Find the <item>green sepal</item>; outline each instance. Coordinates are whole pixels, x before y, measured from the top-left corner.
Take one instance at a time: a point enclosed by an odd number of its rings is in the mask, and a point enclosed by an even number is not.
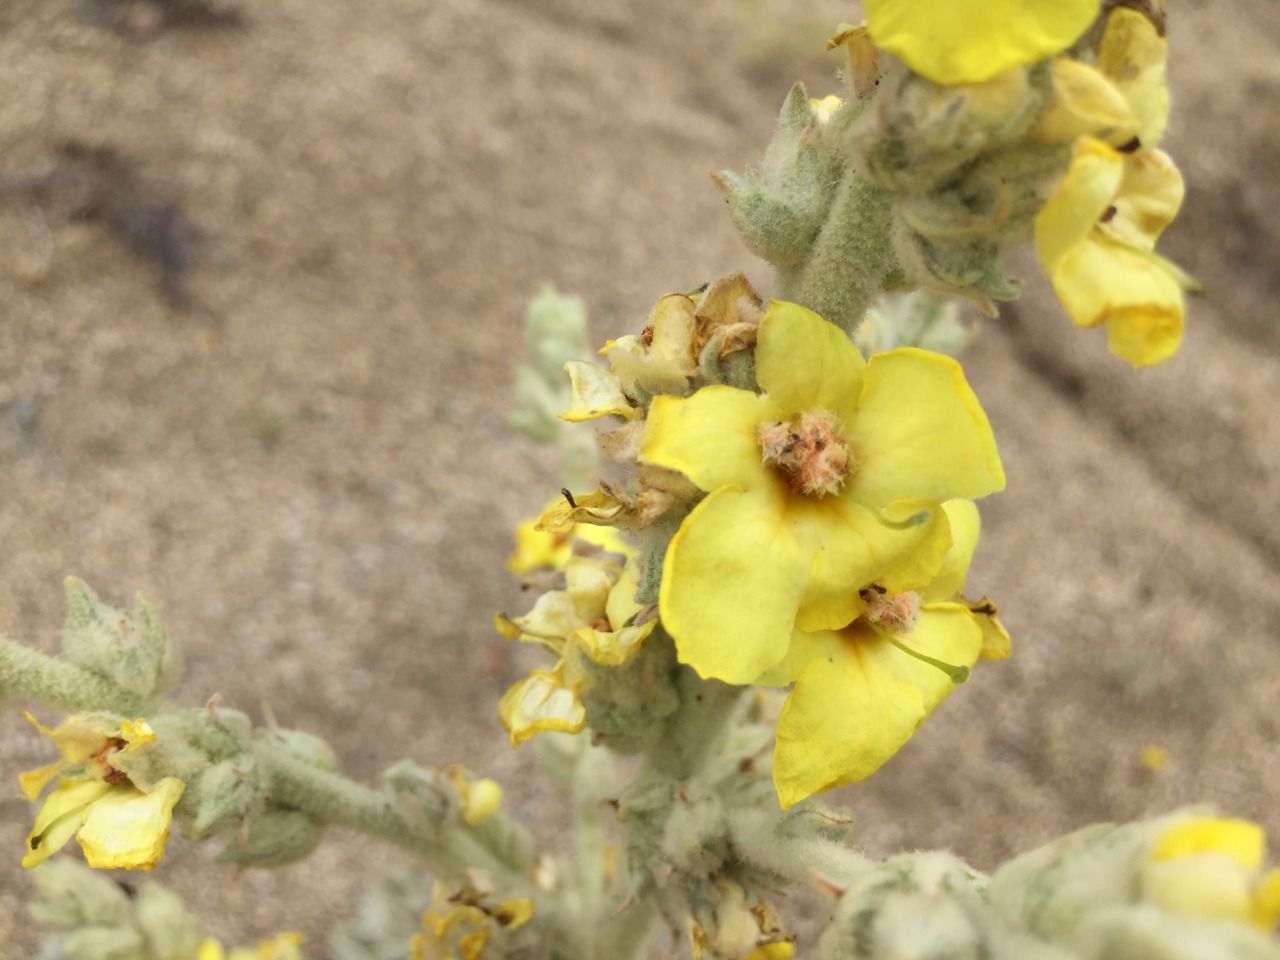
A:
[[[324,827],[300,811],[286,808],[269,808],[261,814],[251,817],[247,831],[235,833],[215,858],[215,863],[263,867],[281,867],[297,862],[313,852],[323,837]]]
[[[181,671],[180,651],[171,639],[153,608],[139,595],[132,610],[120,611],[102,602],[88,585],[76,577],[68,577],[65,582],[68,613],[62,640],[62,650],[70,662],[105,676],[123,691],[143,701],[151,700],[167,691],[177,679]]]

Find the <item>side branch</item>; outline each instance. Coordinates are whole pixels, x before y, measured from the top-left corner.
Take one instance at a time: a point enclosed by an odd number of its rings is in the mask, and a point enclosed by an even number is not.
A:
[[[23,696],[72,712],[107,711],[123,714],[139,713],[142,705],[138,698],[121,690],[108,679],[97,673],[46,655],[0,636],[0,696]]]

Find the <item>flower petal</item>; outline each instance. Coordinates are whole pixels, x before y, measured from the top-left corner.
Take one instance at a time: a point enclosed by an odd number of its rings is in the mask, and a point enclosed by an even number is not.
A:
[[[1256,927],[1268,933],[1274,930],[1280,918],[1280,869],[1272,869],[1266,873],[1256,887],[1252,899],[1251,919]]]
[[[988,660],[997,659],[1007,659],[1011,654],[1011,638],[999,619],[997,606],[988,597],[976,602],[966,602],[966,606],[977,619],[983,635],[983,640],[980,658]]]
[[[698,371],[694,354],[695,320],[695,304],[687,295],[672,294],[660,298],[649,319],[650,342],[647,347],[634,337],[629,344],[616,343],[605,350],[613,372],[628,389],[633,383],[651,394],[679,394],[685,391],[690,377]]]
[[[542,643],[553,649],[560,649],[564,638],[587,623],[590,619],[582,617],[572,597],[565,591],[549,591],[538,598],[533,609],[524,616],[516,618],[500,617],[495,621],[499,630],[509,639],[519,639]]]
[[[238,948],[231,951],[227,960],[302,960],[301,945],[304,941],[302,934],[294,932],[280,933],[269,940],[260,941],[255,948]],[[203,954],[196,960],[204,960]]]
[[[1156,256],[1106,239],[1097,233],[1072,251],[1049,276],[1067,315],[1078,325],[1086,328],[1106,322],[1111,351],[1136,366],[1145,366],[1165,361],[1176,353],[1182,337],[1184,308],[1181,287]]]
[[[857,417],[847,431],[858,465],[847,495],[879,507],[900,499],[914,498],[941,501],[957,498],[977,498],[1004,488],[1005,478],[990,425],[959,364],[949,357],[916,348],[902,348],[874,356],[867,367]]]
[[[1034,226],[1035,249],[1042,268],[1051,275],[1063,258],[1084,241],[1113,202],[1122,182],[1125,164],[1124,156],[1099,140],[1087,137],[1076,141],[1070,166],[1059,188],[1035,217]]]
[[[945,672],[909,656],[859,624],[843,630],[812,635],[800,644],[810,658],[785,706],[778,724],[773,773],[781,804],[786,808],[812,794],[865,778],[885,763],[914,733],[920,724],[955,687]],[[923,609],[917,627],[902,641],[918,652],[955,665],[973,665],[982,644],[981,631],[968,611],[959,605],[943,604]]]
[[[863,0],[868,29],[877,46],[898,56],[915,72],[939,84],[950,85],[982,81],[1013,68],[1028,65],[1065,50],[1081,36],[1099,13],[1099,0],[985,0],[979,3],[951,0]]]
[[[863,608],[857,591],[875,582],[894,593],[922,587],[932,581],[950,544],[947,517],[938,504],[927,501],[901,501],[882,513],[885,519],[898,522],[912,516],[926,515],[924,521],[899,529],[885,523],[874,512],[861,505],[832,497],[817,501],[795,497],[788,504],[789,516],[804,553],[812,558],[807,585],[797,613],[796,626],[802,630],[838,629],[850,623]]]
[[[65,781],[49,795],[35,817],[33,828],[27,839],[26,848],[28,852],[21,862],[24,867],[30,869],[37,866],[67,843],[85,821],[91,805],[111,790],[111,786],[100,780]]]
[[[501,698],[498,709],[500,721],[509,734],[511,745],[515,747],[539,733],[549,731],[579,733],[585,726],[585,709],[575,690],[564,683],[560,669],[554,672],[534,671],[527,677],[514,684]]]
[[[70,715],[52,731],[37,722],[33,716],[26,714],[27,718],[43,733],[51,737],[68,764],[76,764],[97,754],[109,738],[120,735],[118,723],[99,716]]]
[[[507,623],[513,625],[523,638],[544,642],[553,647],[573,632],[587,626],[604,615],[608,598],[620,572],[616,564],[584,557],[572,557],[566,566],[567,589],[550,591],[541,595],[527,614],[521,617],[501,619],[498,629],[511,639],[516,639]]]
[[[874,635],[859,629],[825,634],[827,654],[811,660],[788,699],[778,723],[772,773],[781,805],[786,808],[809,796],[864,777],[875,771],[906,742],[926,715],[920,692],[909,684],[898,681],[883,666],[878,650],[860,650],[865,639],[881,643]]]
[[[756,354],[756,377],[760,386],[783,414],[780,419],[815,409],[823,409],[834,413],[847,428],[855,413],[865,361],[852,341],[841,329],[808,309],[792,303],[773,300],[760,325]]]
[[[805,631],[795,628],[786,654],[783,659],[762,674],[754,681],[755,685],[774,687],[785,687],[795,682],[814,659],[819,658],[830,659],[833,650],[839,650],[837,639],[841,631],[822,630],[818,631]]]
[[[1162,137],[1169,111],[1169,99],[1166,81],[1167,42],[1149,18],[1135,10],[1118,7],[1110,12],[1098,54],[1097,68],[1112,81],[1128,101],[1134,115],[1141,125],[1138,135],[1141,146],[1153,148]]]
[[[776,491],[742,491],[725,487],[709,495],[686,518],[666,552],[660,591],[660,620],[677,645],[679,660],[692,666],[701,676],[738,684],[748,684],[784,656],[811,564],[779,499],[787,495]]]
[[[605,612],[608,622],[615,630],[620,629],[630,623],[643,608],[634,600],[640,586],[640,563],[632,559],[626,565],[617,581],[611,589],[606,602]]]
[[[539,520],[529,519],[519,524],[515,532],[515,550],[506,562],[507,570],[517,574],[527,574],[541,569],[560,570],[572,554],[572,539],[570,535],[546,532],[538,529]]]
[[[1041,143],[1069,143],[1082,136],[1095,136],[1117,145],[1124,143],[1138,133],[1140,126],[1123,94],[1103,73],[1094,67],[1068,57],[1057,57],[1052,64],[1054,95],[1037,125],[1034,137]]]
[[[39,768],[19,774],[20,784],[24,793],[30,801],[34,802],[47,784],[57,777],[58,773],[67,765],[63,759]]]
[[[880,513],[891,522],[901,522],[927,514],[924,519],[899,533],[901,544],[912,544],[877,575],[874,582],[893,594],[922,589],[935,579],[945,556],[952,544],[949,521],[942,505],[932,501],[905,500],[890,504]]]
[[[1226,856],[1240,867],[1252,871],[1260,868],[1266,852],[1265,833],[1261,826],[1251,821],[1200,816],[1179,821],[1161,833],[1153,846],[1150,856],[1156,861],[1177,859],[1203,853],[1217,853]]]
[[[131,753],[145,745],[156,741],[157,737],[153,729],[145,719],[139,718],[133,721],[125,720],[121,722],[120,735],[126,742],[126,746],[120,749],[120,754]]]
[[[979,536],[980,520],[977,508],[972,502],[965,500],[951,500],[942,505],[948,519],[952,545],[942,560],[941,567],[935,580],[921,591],[921,600],[926,603],[950,600],[963,593],[965,580]]]
[[[102,869],[151,869],[162,859],[172,819],[172,810],[184,791],[183,781],[168,776],[159,781],[151,791],[145,794],[133,788],[114,788],[91,806],[87,818],[76,835],[90,867]]]
[[[534,916],[535,908],[534,903],[526,898],[502,900],[492,912],[493,918],[502,926],[509,929],[515,929],[525,924]]]
[[[655,619],[640,626],[629,626],[617,631],[604,631],[585,629],[577,631],[569,638],[571,643],[577,646],[594,663],[609,666],[617,666],[627,663],[637,654],[642,643],[657,625],[659,621]]]
[[[952,665],[971,667],[978,661],[983,644],[983,634],[975,616],[964,603],[941,602],[923,605],[916,628],[899,638],[914,651]],[[908,679],[922,691],[927,712],[931,714],[954,690],[956,685],[945,673],[930,665],[909,657],[895,662],[899,678]]]
[[[576,497],[571,502],[566,496],[552,502],[539,517],[536,528],[554,534],[574,533],[579,529],[591,525],[613,526],[625,522],[631,510],[628,505],[607,490],[599,489]]]
[[[1143,250],[1152,250],[1158,237],[1175,217],[1183,201],[1185,190],[1181,174],[1169,156],[1162,151],[1152,150],[1129,156],[1125,162],[1123,178],[1113,203],[1116,213],[1105,223],[1099,223],[1099,229],[1109,236]]]
[[[573,422],[580,422],[612,414],[635,420],[642,416],[642,411],[633,405],[623,392],[618,379],[613,375],[586,361],[569,361],[564,365],[570,376],[572,393],[569,410],[559,415],[561,419]]]
[[[752,490],[772,482],[772,475],[764,465],[757,435],[758,424],[782,418],[771,401],[748,391],[721,385],[714,385],[702,388],[687,399],[660,396],[653,399],[639,453],[639,461],[680,472],[707,493],[726,484]]]

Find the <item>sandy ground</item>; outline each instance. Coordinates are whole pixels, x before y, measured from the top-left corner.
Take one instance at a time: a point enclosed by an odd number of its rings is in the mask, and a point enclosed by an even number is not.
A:
[[[86,23],[71,0],[5,0],[0,22],[0,178],[64,171],[42,191],[6,190],[0,206],[0,631],[52,651],[63,616],[60,580],[74,572],[118,604],[140,591],[156,604],[188,653],[183,697],[225,702],[328,737],[351,775],[371,781],[395,758],[466,763],[509,782],[515,809],[536,823],[554,823],[558,805],[526,755],[508,749],[493,714],[498,694],[529,665],[492,634],[491,613],[522,604],[502,566],[512,526],[559,486],[550,457],[505,427],[524,305],[546,279],[587,299],[597,339],[639,328],[656,297],[743,268],[767,290],[768,270],[742,252],[706,172],[756,160],[792,78],[826,93],[836,64],[819,53],[826,25],[855,14],[837,1],[594,4],[584,0],[376,0],[370,3],[240,0],[242,29],[167,29],[148,39]],[[1072,827],[1205,801],[1280,829],[1276,702],[1280,689],[1280,421],[1276,261],[1280,196],[1280,8],[1262,0],[1170,0],[1176,118],[1166,141],[1190,182],[1186,209],[1164,249],[1207,283],[1178,359],[1139,375],[1107,356],[1101,337],[1071,330],[1027,262],[1028,296],[985,330],[965,362],[1001,443],[1010,489],[984,504],[985,533],[970,585],[998,599],[1017,646],[1011,662],[984,666],[882,773],[837,798],[856,814],[855,841],[875,853],[947,845],[982,867]],[[215,869],[211,850],[173,842],[158,877],[183,894],[227,943],[301,928],[319,957],[326,934],[353,913],[361,883],[396,858],[337,830],[309,862],[278,872]],[[21,906],[32,886],[17,864],[30,808],[9,791],[0,817],[0,956],[33,957],[37,935]],[[0,752],[4,777],[45,761],[42,746],[10,711]],[[1170,765],[1154,773],[1139,761],[1148,744],[1168,751]],[[129,249],[159,249],[163,271]],[[115,166],[84,147],[114,149]]]

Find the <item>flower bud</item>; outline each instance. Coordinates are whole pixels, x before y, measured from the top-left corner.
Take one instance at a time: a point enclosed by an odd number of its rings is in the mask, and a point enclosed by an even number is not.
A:
[[[320,737],[301,730],[281,729],[274,731],[275,740],[299,760],[310,765],[326,771],[334,771],[336,767],[336,758],[332,747]]]
[[[187,785],[182,802],[174,811],[181,824],[184,837],[191,840],[205,839],[229,825],[237,825],[246,814],[259,805],[263,788],[250,747],[252,727],[248,717],[237,711],[220,708],[207,708],[155,715],[156,741],[145,751],[123,754],[113,761],[136,784],[145,790],[167,777],[177,777]]]
[[[403,760],[390,767],[384,775],[384,788],[389,795],[392,806],[418,836],[433,837],[438,835],[455,805],[452,790],[438,772],[426,769],[408,760]]]
[[[68,612],[62,642],[63,651],[71,662],[106,676],[122,690],[145,701],[163,693],[176,681],[181,669],[180,652],[166,632],[153,608],[139,595],[132,610],[120,611],[102,602],[87,584],[75,577],[68,577],[65,583]]]
[[[175,894],[155,883],[147,883],[140,890],[135,902],[135,924],[142,932],[150,952],[145,955],[160,960],[186,960],[196,955],[202,940],[202,934],[198,921]]]
[[[761,170],[741,175],[723,171],[713,178],[729,203],[731,214],[750,251],[778,266],[799,265],[808,254],[830,210],[844,163],[844,151],[838,132],[844,125],[824,101],[812,104],[802,83],[795,85],[786,100],[780,115],[778,129],[766,152]]]
[[[1024,138],[1046,103],[1051,87],[1047,67],[1011,70],[984,82],[945,87],[912,73],[900,64],[891,64],[883,73],[875,110],[865,111],[849,129],[851,151],[865,174],[874,182],[899,194],[919,194],[943,188],[967,165],[985,153],[998,151]]]
[[[990,955],[978,875],[964,863],[948,853],[928,852],[896,856],[861,878],[842,895],[833,921],[822,937],[819,956],[824,960],[843,960],[911,957],[916,960],[973,960]]]
[[[215,858],[216,863],[267,867],[280,867],[296,862],[314,851],[323,836],[324,826],[296,809],[269,807],[266,811],[252,818],[247,831],[233,835],[231,840]]]
[[[723,797],[713,791],[693,789],[691,785],[686,785],[672,806],[666,823],[659,856],[676,870],[685,875],[712,877],[718,874],[734,854],[730,841],[729,824]]]
[[[1156,958],[1280,957],[1280,953],[1262,933],[1271,929],[1280,906],[1277,875],[1261,873],[1266,841],[1260,826],[1245,821],[1181,814],[1117,827],[1105,825],[1085,829],[1015,859],[995,873],[988,888],[988,901],[1005,920],[1042,940],[1057,943],[1088,959],[1137,956]]]
[[[57,939],[57,956],[63,960],[136,960],[145,948],[142,935],[135,929],[125,927],[112,929],[82,928]]]
[[[238,824],[253,809],[260,795],[261,783],[251,757],[245,756],[212,764],[187,784],[183,802],[177,812],[181,823],[183,836],[190,841],[204,840],[226,828]]]
[[[1201,922],[1168,914],[1149,907],[1137,907],[1132,909],[1101,911],[1082,928],[1079,935],[1080,947],[1077,956],[1091,960],[1110,960],[1114,958],[1141,958],[1145,960],[1278,960],[1280,951],[1272,940],[1257,930],[1244,925]]]
[[[47,954],[70,960],[178,960],[193,960],[200,946],[201,934],[198,922],[177,897],[155,883],[147,883],[134,896],[112,878],[71,860],[50,860],[33,874],[40,892],[30,909],[34,919],[58,934],[46,949]]]
[[[129,901],[123,889],[109,877],[68,859],[53,859],[44,864],[41,869],[32,873],[39,891],[29,910],[38,922],[55,931],[71,930],[82,926],[111,927],[124,922],[129,912]]]
[[[1087,827],[1020,856],[1002,866],[991,879],[988,889],[988,900],[999,913],[1033,934],[1048,940],[1068,942],[1088,914],[1100,908],[1129,901],[1135,881],[1134,866],[1140,862],[1144,840],[1136,831],[1107,824]]]

